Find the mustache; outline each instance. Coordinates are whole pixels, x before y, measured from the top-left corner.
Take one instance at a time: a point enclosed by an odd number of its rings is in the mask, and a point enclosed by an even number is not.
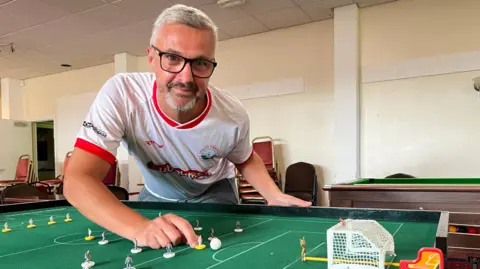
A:
[[[171,82],[167,84],[168,89],[170,90],[173,88],[180,88],[185,89],[196,92],[198,91],[198,87],[195,83],[191,82],[184,83],[182,82]]]

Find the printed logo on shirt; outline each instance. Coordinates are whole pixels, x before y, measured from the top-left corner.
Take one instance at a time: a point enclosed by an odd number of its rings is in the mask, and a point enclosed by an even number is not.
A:
[[[207,171],[189,170],[183,170],[179,168],[172,167],[169,163],[161,164],[155,164],[151,161],[146,164],[149,169],[161,171],[163,173],[171,173],[175,172],[180,175],[182,176],[186,176],[192,179],[199,179],[208,177],[211,174]]]
[[[158,148],[162,148],[165,146],[160,144],[159,144],[156,142],[152,140],[147,140],[149,141],[145,141],[147,145],[154,145],[158,147]]]
[[[219,150],[215,146],[211,145],[208,146],[203,148],[200,152],[198,156],[202,159],[204,160],[208,160],[212,159],[219,154]]]
[[[90,128],[96,133],[104,137],[108,136],[107,135],[105,131],[99,129],[90,122],[85,121],[84,120],[83,125],[86,128]]]

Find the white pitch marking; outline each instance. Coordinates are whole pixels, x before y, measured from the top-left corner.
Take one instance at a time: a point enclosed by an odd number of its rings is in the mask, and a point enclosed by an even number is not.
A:
[[[324,232],[318,232],[304,231],[299,231],[295,230],[290,232],[300,233],[304,233],[319,234],[327,234]]]
[[[2,258],[19,254],[30,252],[32,251],[44,249],[56,246],[60,246],[62,244],[55,243],[57,244],[54,244],[46,246],[36,248],[22,251],[17,252],[4,255],[0,256],[0,258]],[[70,242],[79,241],[84,239],[75,239],[75,240],[68,241]]]
[[[256,248],[274,240],[287,234],[291,232],[289,231],[286,232],[275,237],[269,240],[257,245],[239,253],[229,258],[211,266],[205,269],[209,269],[217,266],[223,263],[240,255]]]
[[[153,261],[164,258],[163,256],[159,256],[159,257],[153,259],[137,264],[135,264],[135,267],[137,267]],[[186,250],[191,249],[190,247],[186,247],[186,248],[179,250],[175,252],[174,253],[176,254]]]
[[[323,242],[321,243],[309,251],[304,254],[307,255],[319,247],[325,244],[325,242]],[[289,267],[294,264],[302,258],[299,258],[295,260],[294,261],[283,268],[283,269],[287,269]]]
[[[400,230],[404,223],[401,223],[392,236],[394,238],[398,231]],[[393,262],[393,261],[395,258],[395,257],[394,255],[390,261],[390,263]],[[387,266],[387,269],[390,269],[391,264],[390,266],[390,264]]]
[[[218,251],[214,253],[212,257],[215,261],[220,262],[223,260],[219,260],[215,258],[216,255],[225,250],[229,248],[230,248],[242,245],[253,244],[260,244],[264,242],[245,242],[243,243],[242,243],[234,245],[229,246]]]
[[[6,215],[6,217],[17,216],[21,216],[34,214],[44,212],[61,211],[67,210],[65,208],[61,208],[61,209],[44,210],[43,211],[33,212],[22,213],[10,215]]]

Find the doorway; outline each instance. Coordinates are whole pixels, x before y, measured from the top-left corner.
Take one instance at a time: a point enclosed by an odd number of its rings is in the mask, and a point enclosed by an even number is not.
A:
[[[34,122],[33,127],[34,149],[33,147],[34,162],[34,166],[36,169],[36,174],[39,180],[48,180],[55,179],[56,174],[55,151],[54,126],[54,120],[44,121]]]

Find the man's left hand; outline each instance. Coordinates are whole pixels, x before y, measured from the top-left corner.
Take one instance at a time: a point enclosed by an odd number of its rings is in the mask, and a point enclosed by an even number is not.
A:
[[[293,196],[282,193],[277,194],[272,200],[268,201],[268,205],[277,206],[291,206],[308,207],[312,206],[312,203],[300,199]]]

